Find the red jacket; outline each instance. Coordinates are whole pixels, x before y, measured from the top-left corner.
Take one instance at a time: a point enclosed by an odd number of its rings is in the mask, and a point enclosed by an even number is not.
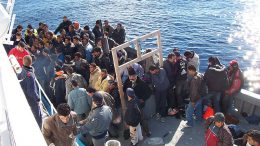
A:
[[[241,71],[240,70],[239,68],[236,72],[235,70],[235,73],[231,73],[229,74],[230,84],[231,82],[229,89],[226,90],[226,95],[229,95],[230,96],[235,93],[239,92],[243,83],[242,84],[242,80],[243,76]]]
[[[23,50],[22,52],[17,49],[18,48],[14,48],[12,49],[11,49],[8,55],[8,56],[13,55],[14,55],[21,67],[23,66],[23,57],[27,55],[29,55],[28,51],[24,49]]]

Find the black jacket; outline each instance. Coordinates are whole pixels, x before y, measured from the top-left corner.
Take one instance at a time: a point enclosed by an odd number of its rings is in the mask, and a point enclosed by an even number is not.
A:
[[[68,32],[68,27],[73,23],[69,20],[65,21],[67,22],[62,21],[64,22],[60,23],[56,30],[53,32],[56,34],[62,30],[63,29],[67,30],[65,31]]]
[[[129,102],[128,100],[127,107],[125,114],[125,121],[127,125],[135,127],[141,122],[141,114],[139,109],[137,103],[136,99],[131,99]]]
[[[35,79],[35,75],[32,67],[28,67],[24,66],[21,73],[19,74],[18,75],[18,79],[23,81],[20,82],[20,83],[26,98],[29,104],[33,111],[37,110],[38,108],[38,103],[40,100],[37,90],[37,85]]]
[[[102,37],[102,35],[103,35],[98,26],[95,26],[92,31],[95,36],[95,40],[98,38]]]
[[[181,59],[177,60],[177,61],[174,66],[174,76],[176,77],[176,81],[181,80],[186,80],[187,78],[187,61],[184,59]]]
[[[93,58],[93,62],[102,69],[107,69],[108,73],[114,72],[113,63],[110,59],[108,55],[102,53],[99,57],[97,57]]]
[[[117,42],[119,44],[123,44],[125,41],[125,29],[122,28],[118,31],[119,30],[115,29],[112,35],[112,37],[116,43]]]
[[[163,63],[163,68],[165,69],[168,79],[170,83],[170,85],[173,85],[175,81],[174,70],[174,64],[168,60],[165,60]]]
[[[204,79],[208,87],[208,90],[211,91],[215,91],[219,92],[223,91],[227,88],[228,84],[228,79],[226,70],[224,65],[215,65],[213,66],[209,66],[204,75]]]

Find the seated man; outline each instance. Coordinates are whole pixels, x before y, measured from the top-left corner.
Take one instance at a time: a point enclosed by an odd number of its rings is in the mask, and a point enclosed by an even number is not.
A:
[[[44,123],[43,126],[42,132],[44,137],[46,141],[49,146],[77,146],[75,139],[76,137],[77,132],[76,125],[77,121],[77,117],[76,113],[72,112],[71,111],[69,105],[65,103],[61,103],[63,104],[58,105],[57,110],[58,113],[53,115],[53,116],[47,118]]]
[[[225,117],[223,113],[218,112],[218,113],[215,114],[214,117],[211,117],[207,119],[206,124],[205,144],[207,146],[214,146],[212,145],[221,146],[233,146],[233,142],[234,143],[232,135],[228,127],[225,123]]]

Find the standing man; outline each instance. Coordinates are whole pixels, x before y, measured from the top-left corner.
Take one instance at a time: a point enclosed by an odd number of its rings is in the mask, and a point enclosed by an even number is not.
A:
[[[136,100],[139,100],[139,106],[141,113],[142,118],[141,120],[141,124],[146,135],[147,136],[149,137],[151,134],[151,132],[150,132],[147,120],[145,117],[144,111],[145,101],[151,97],[152,91],[148,85],[142,80],[138,77],[134,69],[133,68],[129,68],[128,71],[129,78],[125,81],[124,86],[125,93],[127,88],[132,88],[134,91],[136,96]]]
[[[101,94],[98,92],[96,92],[92,97],[92,109],[87,118],[85,121],[80,124],[85,123],[81,128],[81,132],[84,134],[88,133],[89,134],[92,136],[92,139],[94,146],[104,146],[106,137],[107,136],[109,127],[112,120],[112,113],[111,108],[105,105],[104,104],[103,99],[104,101],[102,94]]]
[[[111,76],[108,74],[106,69],[102,69],[101,72],[101,73],[95,85],[95,89],[97,90],[101,90],[102,91],[107,92],[109,91],[108,82],[110,80],[112,80]]]
[[[63,103],[57,106],[57,112],[59,112],[46,119],[43,125],[43,129],[42,132],[44,137],[46,141],[49,146],[78,146],[76,142],[77,129],[76,127],[77,121],[77,117],[76,113],[72,112],[68,104],[67,103]]]
[[[189,67],[188,65],[188,74],[191,78],[190,82],[189,83],[189,95],[190,101],[186,110],[186,118],[187,120],[186,127],[192,127],[193,125],[193,115],[195,112],[196,120],[198,121],[202,121],[202,101],[200,93],[201,84],[203,79],[203,76],[199,73],[196,71],[196,67],[194,65],[190,65]]]
[[[127,88],[126,91],[128,99],[127,108],[126,112],[125,113],[125,121],[128,126],[129,126],[131,139],[131,146],[136,146],[139,141],[143,140],[142,132],[140,124],[141,120],[141,114],[140,110],[138,106],[138,101],[136,99],[134,90],[131,88]]]
[[[120,45],[124,43],[125,41],[125,37],[126,33],[125,35],[125,30],[121,23],[118,23],[116,28],[113,32],[112,37],[113,40]]]
[[[187,77],[187,63],[185,59],[179,54],[181,53],[176,51],[176,52],[173,53],[176,55],[176,62],[174,66],[174,75],[176,78],[176,87],[175,91],[176,93],[175,102],[176,100],[175,109],[173,109],[177,112],[181,111],[181,115],[185,114],[184,113],[184,100],[186,97],[186,91],[187,81],[186,83]],[[178,116],[179,118],[179,113]]]
[[[196,52],[195,54],[195,51],[187,50],[186,52],[185,50],[184,57],[185,55],[187,62],[188,60],[188,66],[192,65],[195,66],[197,71],[199,71],[199,67],[200,63],[199,56]]]
[[[25,43],[21,41],[20,41],[17,46],[16,48],[11,49],[8,55],[8,56],[13,55],[14,55],[18,62],[21,67],[23,66],[23,60],[24,56],[29,55],[29,53],[25,48]]]
[[[62,21],[54,32],[54,34],[56,34],[62,30],[63,29],[65,29],[66,32],[70,31],[68,30],[70,25],[72,25],[72,22],[66,17],[68,16],[64,16],[63,19],[63,23]]]
[[[104,22],[104,26],[103,27],[104,31],[108,33],[108,37],[112,37],[112,34],[114,30],[114,28],[110,25],[109,24],[108,20],[105,20]]]
[[[91,109],[92,104],[91,97],[88,96],[86,91],[87,90],[83,88],[79,88],[77,81],[73,80],[72,79],[71,83],[73,87],[73,90],[69,93],[68,98],[68,103],[71,109],[77,113],[78,119],[79,121],[85,119],[90,111]]]
[[[151,65],[153,66],[150,66],[149,70],[152,76],[152,84],[155,90],[156,109],[156,119],[162,121],[160,122],[165,122],[165,120],[163,116],[165,116],[166,110],[166,100],[167,92],[169,88],[170,84],[165,71],[163,68],[161,68]]]
[[[225,117],[223,113],[218,112],[218,113],[215,114],[214,117],[211,117],[207,119],[206,123],[206,127],[205,142],[206,146],[233,146],[234,143],[232,135],[228,127],[225,123]]]
[[[22,71],[19,75],[18,73],[18,79],[22,81],[20,83],[26,98],[29,105],[35,118],[37,123],[40,128],[42,127],[42,117],[40,108],[39,104],[40,100],[40,98],[37,92],[37,87],[35,79],[35,75],[32,66],[32,60],[31,56],[27,55],[23,57],[23,65]]]

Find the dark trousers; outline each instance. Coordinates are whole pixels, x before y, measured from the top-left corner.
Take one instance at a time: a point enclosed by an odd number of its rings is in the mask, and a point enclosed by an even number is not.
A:
[[[38,106],[35,106],[31,107],[32,112],[38,125],[41,130],[42,126],[42,116],[40,106],[36,105]]]
[[[143,108],[139,110],[141,110],[141,122],[140,123],[143,130],[145,134],[148,134],[150,132],[147,119],[146,120]]]
[[[163,90],[165,91],[155,91],[155,95],[156,107],[156,113],[158,113],[162,116],[165,116],[166,114],[166,108],[167,94],[167,90]]]
[[[183,108],[184,106],[184,100],[186,92],[187,81],[185,80],[178,80],[176,83],[175,94],[176,92],[175,101],[176,102],[175,105],[178,109],[179,108]]]

